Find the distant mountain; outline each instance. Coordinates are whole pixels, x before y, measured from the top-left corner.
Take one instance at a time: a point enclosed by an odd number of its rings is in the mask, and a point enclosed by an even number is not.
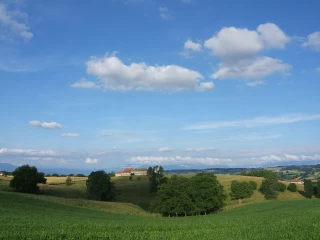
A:
[[[15,170],[18,166],[13,165],[8,163],[0,163],[0,171],[4,171],[11,172]]]

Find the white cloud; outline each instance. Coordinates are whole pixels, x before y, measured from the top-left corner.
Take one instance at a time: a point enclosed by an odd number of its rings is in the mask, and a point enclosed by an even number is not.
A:
[[[191,157],[187,156],[185,157],[177,156],[173,157],[143,156],[139,156],[135,157],[131,157],[128,161],[137,164],[178,164],[184,163],[195,164],[216,165],[224,164],[228,164],[232,163],[232,159],[225,159],[206,157]]]
[[[90,164],[97,164],[100,160],[99,159],[95,159],[87,157],[85,160],[85,163]]]
[[[172,152],[174,149],[166,147],[161,147],[163,148],[159,148],[159,152]]]
[[[160,7],[158,8],[160,16],[160,17],[165,20],[169,19],[170,17],[169,11],[167,7]]]
[[[112,136],[114,134],[111,132],[103,132],[102,135],[105,136]]]
[[[291,66],[282,62],[281,60],[265,56],[259,56],[259,53],[264,50],[276,48],[283,49],[290,40],[278,26],[272,23],[266,23],[258,26],[257,30],[249,30],[245,28],[238,28],[232,27],[222,28],[219,32],[209,39],[204,42],[204,47],[211,49],[213,54],[221,59],[218,69],[210,76],[214,79],[242,79],[247,81],[247,85],[252,86],[256,86],[263,83],[262,78],[277,73],[285,74],[290,70]],[[248,82],[248,80],[257,80],[259,81]]]
[[[80,135],[76,133],[64,133],[60,135],[63,137],[77,137]]]
[[[190,152],[192,151],[201,152],[209,151],[213,151],[217,150],[214,148],[206,148],[200,147],[202,148],[188,148],[184,151]]]
[[[241,60],[231,64],[229,63],[223,63],[225,62],[220,63],[219,68],[211,77],[214,79],[235,79],[240,78],[246,80],[256,79],[260,79],[264,77],[275,73],[286,74],[290,70],[291,66],[282,62],[281,60],[273,58],[267,57],[256,57],[258,58]],[[263,84],[263,80],[257,80],[259,81],[247,82],[247,85],[251,86],[255,86]]]
[[[58,129],[62,128],[62,125],[58,124],[60,123],[54,122],[42,122],[35,120],[33,120],[29,122],[30,127],[31,126],[43,128],[48,129]]]
[[[87,63],[87,72],[97,77],[101,82],[105,89],[121,91],[137,90],[146,91],[163,91],[172,92],[177,91],[196,90],[198,91],[211,90],[214,86],[212,82],[199,82],[205,78],[198,72],[175,65],[157,66],[148,66],[145,62],[137,63],[132,63],[129,65],[124,64],[120,59],[113,55],[109,56],[106,56],[102,58],[92,57]]]
[[[285,159],[290,160],[294,160],[295,161],[300,160],[299,156],[287,154],[284,154]]]
[[[19,11],[10,11],[8,10],[6,5],[1,3],[0,4],[0,23],[11,32],[16,35],[26,40],[32,39],[33,35],[29,30],[29,28],[26,23],[27,21],[28,15]]]
[[[236,127],[247,127],[245,128],[254,127],[259,127],[268,125],[281,124],[285,124],[305,121],[320,120],[320,114],[315,114],[311,115],[305,114],[293,114],[289,115],[284,115],[276,117],[257,117],[252,119],[232,121],[212,122],[202,123],[194,125],[188,126],[184,129],[187,130],[199,130],[212,129]]]
[[[51,150],[39,150],[21,149],[13,149],[1,148],[0,151],[0,155],[10,155],[8,154],[17,155],[21,155],[38,156],[56,156],[57,154],[57,153]]]
[[[314,154],[316,155],[309,156],[311,155],[307,156],[309,155],[301,155],[301,159],[304,160],[320,160],[320,155]]]
[[[307,41],[302,44],[302,47],[309,47],[314,50],[316,51],[320,51],[320,32],[315,32],[313,33],[309,35],[308,34]]]
[[[98,88],[98,85],[97,87],[96,83],[89,81],[85,80],[87,79],[82,78],[80,81],[72,84],[71,87],[76,88],[88,88],[86,89],[94,88]]]
[[[189,50],[197,51],[201,51],[202,49],[202,45],[200,43],[196,43],[190,40],[186,41],[184,45],[184,49]]]

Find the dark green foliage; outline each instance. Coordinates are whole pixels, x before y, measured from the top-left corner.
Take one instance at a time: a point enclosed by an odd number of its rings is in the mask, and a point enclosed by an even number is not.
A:
[[[52,177],[58,177],[60,176],[56,173],[52,174]]]
[[[247,173],[247,176],[251,176],[262,177],[268,179],[277,179],[277,174],[278,173],[267,170],[252,170],[251,172]]]
[[[309,179],[304,179],[304,193],[307,198],[311,198],[314,193],[313,185],[311,180]]]
[[[46,174],[45,177],[51,177],[51,174]]]
[[[252,190],[256,190],[257,188],[257,183],[254,181],[249,181],[250,187],[251,185]]]
[[[115,177],[115,172],[113,171],[109,173],[110,177]]]
[[[294,183],[290,183],[287,188],[288,191],[293,192],[297,192],[298,189],[296,184]]]
[[[286,185],[283,183],[279,182],[277,183],[278,191],[281,192],[285,192],[286,189]]]
[[[162,166],[156,166],[152,167],[149,167],[147,171],[147,176],[149,177],[150,187],[150,192],[157,192],[159,186],[167,181],[167,179],[164,175],[164,170]]]
[[[2,170],[3,176],[7,177],[9,174],[7,171],[3,171]]]
[[[62,174],[61,173],[60,177],[66,177],[66,175]]]
[[[74,177],[74,174],[70,174],[67,176]]]
[[[111,180],[110,175],[105,172],[106,171],[100,170],[102,171],[97,171],[91,172],[86,183],[88,193],[89,197],[90,198],[94,200],[105,201],[115,201],[116,197],[115,187],[113,182],[112,184]]]
[[[320,180],[318,180],[316,186],[315,196],[318,198],[320,198]]]
[[[277,198],[279,193],[278,192],[278,184],[277,180],[273,179],[269,179],[267,178],[263,180],[261,186],[259,190],[264,196],[267,200],[275,199]]]
[[[76,177],[85,177],[85,175],[83,174],[77,174]]]
[[[249,182],[245,181],[240,182],[240,181],[233,180],[231,184],[231,191],[230,195],[232,199],[237,199],[239,200],[239,204],[241,203],[241,199],[248,198],[252,196],[253,192],[253,186]]]
[[[198,214],[204,214],[218,211],[225,205],[224,203],[226,196],[223,190],[223,186],[220,184],[215,175],[207,173],[200,173],[190,178],[188,178],[181,176],[173,176],[161,185],[156,197],[152,202],[151,207],[152,211],[155,212],[160,213],[165,216],[182,216]]]
[[[46,179],[44,177],[44,173],[40,172],[38,172],[36,167],[32,167],[28,165],[23,165],[19,167],[12,173],[14,177],[13,178],[10,182],[10,186],[14,191],[26,193],[36,193],[39,189],[40,188],[36,185],[39,183],[46,183]]]
[[[66,185],[68,186],[72,185],[72,180],[70,176],[69,175],[66,179]]]
[[[132,181],[132,176],[129,176],[129,180]]]

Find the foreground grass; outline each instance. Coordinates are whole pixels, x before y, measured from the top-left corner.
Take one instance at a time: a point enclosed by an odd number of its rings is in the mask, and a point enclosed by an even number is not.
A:
[[[213,215],[190,217],[173,218],[149,217],[115,214],[81,207],[70,206],[32,197],[25,195],[0,191],[0,207],[1,211],[0,218],[0,239],[320,239],[320,200],[316,199],[308,200],[276,201],[256,203]]]

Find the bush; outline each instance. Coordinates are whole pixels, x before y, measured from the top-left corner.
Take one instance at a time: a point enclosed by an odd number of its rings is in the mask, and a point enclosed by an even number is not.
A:
[[[114,183],[111,182],[111,180],[110,175],[105,172],[106,171],[100,170],[102,171],[95,171],[90,174],[87,181],[86,182],[87,189],[89,197],[90,198],[94,200],[107,201],[113,201],[116,199],[116,195]]]
[[[252,185],[248,182],[245,181],[241,182],[233,180],[231,184],[231,191],[230,195],[232,198],[233,199],[238,199],[240,204],[242,199],[251,197],[253,193]]]
[[[298,188],[297,190],[297,185],[294,183],[290,183],[287,188],[288,191],[293,192],[297,192]]]
[[[14,177],[13,178],[10,182],[10,187],[14,189],[14,191],[26,193],[36,193],[39,189],[40,188],[36,185],[39,183],[46,183],[46,178],[44,178],[44,173],[40,172],[38,172],[36,167],[32,167],[28,165],[23,165],[19,167],[12,173]]]
[[[285,192],[286,188],[286,185],[284,183],[280,182],[277,183],[278,191],[281,192]]]
[[[66,185],[69,186],[72,184],[72,180],[70,176],[69,175],[66,179]]]
[[[257,183],[254,181],[249,181],[250,187],[251,185],[252,190],[256,190],[257,188]]]
[[[265,199],[269,200],[273,199],[277,199],[279,193],[278,192],[278,184],[277,180],[273,179],[264,179],[262,182],[261,186],[259,190],[263,195],[264,195]]]

